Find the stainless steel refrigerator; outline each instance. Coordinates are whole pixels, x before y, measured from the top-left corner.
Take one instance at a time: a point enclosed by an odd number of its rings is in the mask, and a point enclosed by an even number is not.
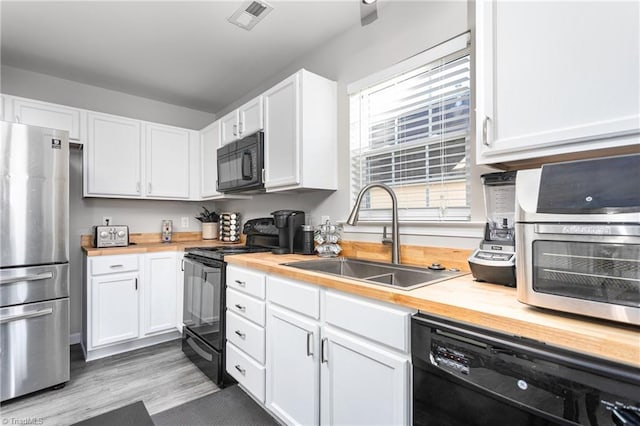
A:
[[[0,122],[0,345],[0,397],[2,401],[67,382],[69,378],[69,264],[68,231],[69,145],[67,132],[14,123]]]

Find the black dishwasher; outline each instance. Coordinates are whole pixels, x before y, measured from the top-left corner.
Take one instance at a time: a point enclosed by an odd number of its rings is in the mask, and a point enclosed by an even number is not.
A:
[[[640,425],[640,371],[635,368],[555,348],[530,340],[501,334],[419,313],[412,318],[413,401],[413,425],[518,425]]]

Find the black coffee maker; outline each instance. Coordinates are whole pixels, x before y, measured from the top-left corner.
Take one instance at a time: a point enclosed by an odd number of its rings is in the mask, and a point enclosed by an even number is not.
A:
[[[301,251],[302,249],[302,226],[305,222],[305,214],[303,211],[289,210],[280,210],[270,213],[273,215],[276,227],[279,231],[279,247],[272,250],[272,253],[277,254],[289,254]]]

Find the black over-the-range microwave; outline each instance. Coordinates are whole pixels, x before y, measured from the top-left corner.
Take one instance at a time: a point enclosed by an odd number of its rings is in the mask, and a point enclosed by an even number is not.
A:
[[[245,192],[260,192],[264,191],[264,133],[260,131],[240,140],[225,145],[217,150],[217,190],[224,193]]]

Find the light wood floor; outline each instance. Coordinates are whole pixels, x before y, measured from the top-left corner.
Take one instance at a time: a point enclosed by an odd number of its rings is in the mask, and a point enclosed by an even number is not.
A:
[[[85,363],[80,346],[76,345],[71,347],[71,379],[64,388],[57,390],[47,390],[3,403],[0,407],[0,416],[3,424],[26,424],[23,419],[42,419],[42,422],[28,424],[59,425],[68,425],[132,403],[141,399],[151,415],[220,390],[181,352],[180,339],[154,346]]]

